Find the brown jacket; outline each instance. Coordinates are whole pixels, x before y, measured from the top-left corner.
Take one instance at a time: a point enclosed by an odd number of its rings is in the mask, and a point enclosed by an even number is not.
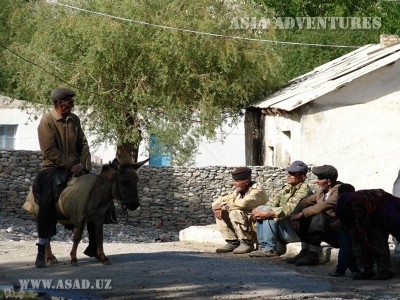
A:
[[[72,114],[65,119],[53,108],[50,112],[46,113],[42,118],[38,127],[38,133],[40,146],[43,158],[42,165],[43,168],[50,167],[61,167],[67,170],[70,170],[72,166],[78,163],[82,163],[85,168],[90,171],[91,167],[91,160],[88,143],[81,127],[80,119],[74,114]]]
[[[302,212],[305,217],[308,217],[324,212],[328,214],[333,217],[335,217],[335,213],[332,208],[337,204],[338,196],[338,188],[342,183],[338,181],[332,188],[327,199],[324,201],[324,193],[322,189],[318,188],[314,194],[305,199],[300,202],[303,208]]]

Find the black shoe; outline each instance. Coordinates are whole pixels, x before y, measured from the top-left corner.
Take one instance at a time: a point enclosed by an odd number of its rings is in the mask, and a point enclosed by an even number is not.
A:
[[[360,277],[361,275],[361,271],[357,270],[359,271],[355,270],[357,271],[351,271],[351,276],[354,280],[354,277]]]
[[[352,278],[356,280],[364,280],[371,279],[376,274],[370,269],[366,269],[360,273],[353,275]]]
[[[372,278],[372,280],[385,280],[392,279],[393,277],[393,272],[386,270],[382,270],[384,271],[379,271],[378,274],[374,275]]]
[[[319,264],[319,254],[316,252],[309,251],[309,253],[301,258],[297,260],[296,259],[295,265],[298,266],[314,266]]]
[[[309,253],[309,250],[305,249],[302,249],[297,255],[291,258],[286,259],[285,261],[290,264],[294,264],[297,260],[305,256]]]
[[[46,267],[45,254],[45,245],[37,244],[38,248],[38,253],[35,262],[35,266],[38,268],[44,268]]]
[[[345,272],[338,271],[337,269],[336,269],[332,271],[327,274],[333,277],[341,277],[345,276]]]
[[[277,245],[277,253],[278,255],[282,255],[286,253],[287,252],[287,248],[286,244],[278,242]]]

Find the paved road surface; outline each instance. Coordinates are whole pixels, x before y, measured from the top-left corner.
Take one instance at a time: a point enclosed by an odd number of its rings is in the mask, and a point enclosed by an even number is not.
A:
[[[380,282],[372,281],[355,281],[350,278],[332,278],[325,274],[332,269],[333,265],[324,265],[316,267],[297,267],[287,264],[280,258],[272,258],[264,259],[250,258],[245,255],[221,255],[213,252],[213,247],[205,244],[194,244],[179,242],[136,244],[128,243],[123,244],[111,243],[105,245],[105,251],[113,264],[105,267],[93,259],[87,258],[81,253],[86,245],[81,245],[78,257],[81,264],[78,268],[70,266],[69,259],[70,244],[63,242],[55,242],[52,249],[61,263],[44,269],[36,269],[33,263],[36,251],[32,241],[13,241],[2,239],[0,243],[0,285],[4,287],[18,283],[20,279],[51,279],[58,284],[77,281],[83,283],[88,282],[95,287],[96,282],[105,284],[107,279],[111,279],[112,289],[45,290],[49,295],[64,297],[60,299],[214,299],[364,299],[400,299],[400,274],[393,280]]]

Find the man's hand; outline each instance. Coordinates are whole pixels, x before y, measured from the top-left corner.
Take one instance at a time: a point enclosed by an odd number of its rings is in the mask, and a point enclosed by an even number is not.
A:
[[[78,177],[84,174],[85,174],[85,170],[82,164],[80,163],[78,164],[77,164],[73,166],[72,165],[71,171],[74,175]]]
[[[257,220],[261,220],[272,219],[276,217],[275,213],[271,210],[257,210],[256,208],[254,209],[253,209],[251,214],[253,218],[253,219]]]
[[[212,207],[215,217],[220,220],[222,219],[222,210],[221,205],[222,204],[218,203],[216,204]]]
[[[300,224],[299,220],[304,216],[302,212],[298,213],[297,213],[290,216],[290,219],[293,229],[298,233],[300,229]]]

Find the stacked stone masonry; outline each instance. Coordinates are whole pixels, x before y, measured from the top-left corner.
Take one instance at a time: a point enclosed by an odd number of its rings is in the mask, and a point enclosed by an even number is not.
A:
[[[146,227],[155,227],[167,230],[179,230],[194,225],[205,225],[215,223],[211,208],[211,204],[215,199],[232,191],[230,174],[234,167],[215,166],[203,167],[176,167],[168,166],[160,167],[144,165],[140,170],[139,175],[140,179],[138,187],[141,204],[138,210],[129,212],[128,223],[135,226]],[[1,150],[0,155],[0,218],[7,216],[24,219],[30,219],[34,221],[33,217],[21,208],[25,200],[34,179],[40,167],[41,159],[41,153],[37,151],[11,151]],[[286,169],[266,166],[251,166],[254,181],[260,182],[271,197],[279,190],[286,181]],[[315,177],[309,173],[308,179],[311,185]],[[98,174],[102,166],[96,166],[93,172]]]

